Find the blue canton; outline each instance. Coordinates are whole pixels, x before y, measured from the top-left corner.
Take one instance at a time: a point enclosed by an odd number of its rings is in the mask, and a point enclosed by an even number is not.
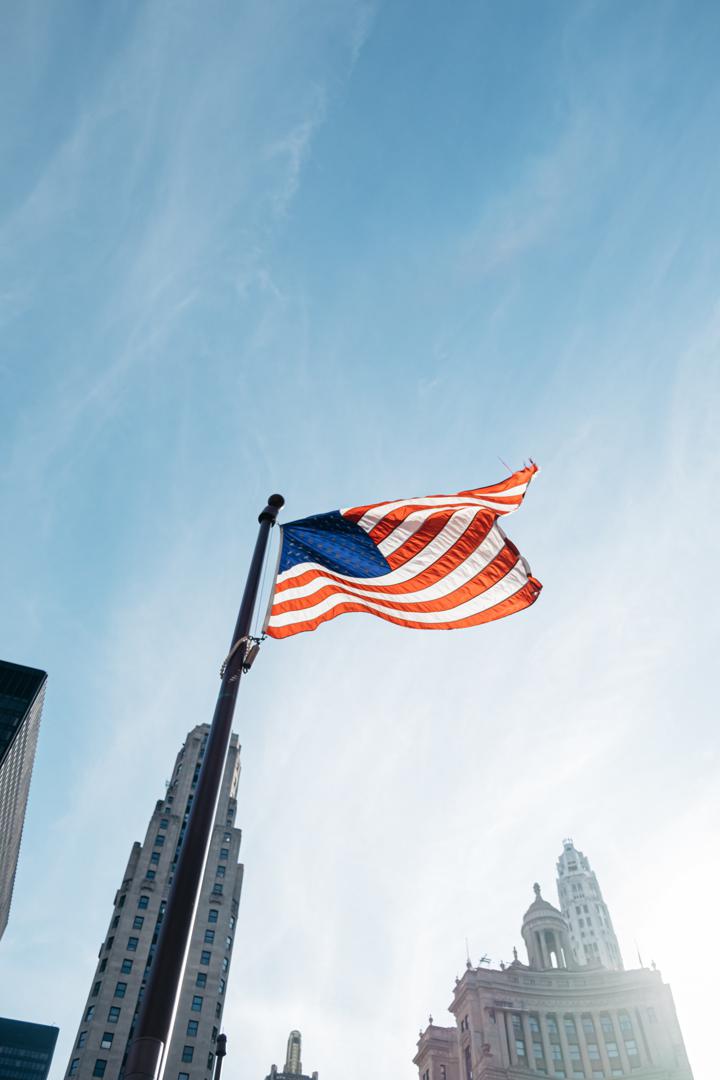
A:
[[[279,568],[280,573],[300,563],[316,563],[335,573],[361,578],[371,578],[391,572],[390,565],[364,530],[357,524],[343,517],[338,510],[288,523],[283,526],[282,550]]]

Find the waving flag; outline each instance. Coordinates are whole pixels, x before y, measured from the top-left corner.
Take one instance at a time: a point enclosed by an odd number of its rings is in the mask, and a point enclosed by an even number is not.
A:
[[[537,467],[533,463],[498,484],[450,495],[395,501],[329,512],[283,525],[279,563],[266,629],[270,636],[280,638],[310,630],[344,612],[366,612],[406,627],[421,629],[456,629],[496,620],[533,604],[543,587],[531,574],[528,564],[496,522],[519,507]]]

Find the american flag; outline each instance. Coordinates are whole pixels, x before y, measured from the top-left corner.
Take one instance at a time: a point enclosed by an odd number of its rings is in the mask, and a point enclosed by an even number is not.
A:
[[[267,634],[278,639],[318,628],[320,624],[346,612],[366,612],[402,626],[419,629],[457,629],[495,620],[530,606],[537,598],[542,587],[513,543],[506,537],[497,520],[519,508],[537,466],[533,463],[498,484],[448,495],[388,502],[333,511],[283,525],[278,570],[266,627]]]

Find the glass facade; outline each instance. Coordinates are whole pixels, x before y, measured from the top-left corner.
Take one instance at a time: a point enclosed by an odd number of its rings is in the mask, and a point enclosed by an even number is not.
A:
[[[0,1018],[0,1077],[4,1080],[46,1080],[51,1064],[59,1029],[55,1027]]]
[[[0,660],[0,939],[7,925],[33,765],[47,676],[42,671]]]

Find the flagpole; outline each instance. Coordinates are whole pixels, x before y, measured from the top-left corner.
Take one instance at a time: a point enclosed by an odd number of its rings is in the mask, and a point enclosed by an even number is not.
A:
[[[284,503],[283,496],[275,494],[269,497],[268,504],[259,516],[259,531],[228,655],[222,669],[222,679],[202,766],[161,927],[155,955],[149,971],[147,983],[125,1067],[125,1080],[162,1080],[186,963],[191,937],[230,741],[234,709],[248,643],[270,531]]]

